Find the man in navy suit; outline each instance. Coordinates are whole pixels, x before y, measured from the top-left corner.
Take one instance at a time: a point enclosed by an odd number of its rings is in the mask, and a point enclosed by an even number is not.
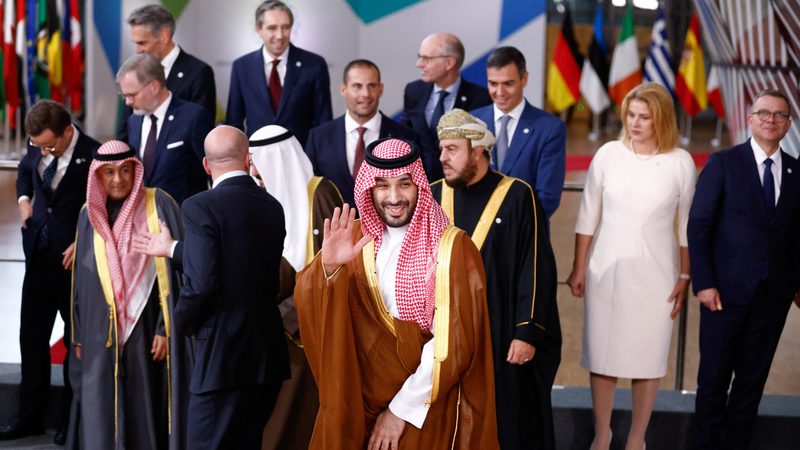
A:
[[[128,17],[127,21],[130,28],[130,37],[135,46],[136,53],[148,53],[160,61],[164,69],[167,87],[173,95],[188,102],[195,103],[203,107],[213,119],[216,115],[216,91],[213,70],[209,65],[177,46],[173,40],[176,23],[171,13],[161,5],[151,4],[134,10]],[[125,106],[117,135],[120,140],[128,143],[127,119],[132,113],[131,108]]]
[[[759,403],[792,299],[797,303],[800,281],[800,163],[780,148],[780,142],[791,126],[791,111],[786,95],[777,91],[764,91],[755,98],[749,120],[752,138],[743,144],[712,154],[698,180],[688,222],[688,237],[693,289],[700,302],[700,357],[696,403],[697,449],[749,448]]]
[[[162,189],[171,195],[179,205],[187,198],[196,193],[208,189],[208,178],[202,166],[203,153],[203,140],[213,126],[211,118],[203,108],[196,104],[183,101],[172,94],[167,88],[161,64],[148,53],[131,56],[120,68],[116,78],[126,105],[132,107],[134,113],[128,120],[129,145],[143,162],[145,170],[145,185]]]
[[[360,166],[364,159],[364,152],[367,145],[380,138],[394,137],[406,140],[416,141],[420,138],[414,131],[396,122],[379,112],[379,101],[384,89],[379,68],[370,60],[358,59],[351,62],[345,67],[340,92],[345,101],[346,111],[344,115],[311,130],[305,150],[312,163],[315,175],[330,179],[336,185],[343,197],[344,202],[353,206],[354,180]]]
[[[176,331],[193,338],[195,361],[189,388],[188,431],[187,449],[239,448],[244,449],[260,449],[263,429],[270,415],[283,380],[289,377],[288,355],[280,313],[277,306],[280,264],[286,231],[283,210],[279,202],[256,184],[249,174],[248,139],[241,131],[229,126],[222,126],[213,130],[205,140],[206,157],[202,163],[213,180],[213,188],[187,199],[182,208],[186,237],[174,250],[175,257],[181,258],[186,281],[174,311]]]
[[[226,118],[225,122],[250,134],[264,126],[276,124],[291,130],[304,147],[310,129],[331,120],[332,116],[329,75],[326,61],[321,56],[296,47],[290,43],[293,15],[290,9],[282,1],[270,0],[262,3],[256,10],[256,30],[264,43],[263,47],[234,61],[232,69]]]
[[[23,247],[26,259],[26,269],[23,282],[20,323],[21,375],[19,411],[17,420],[0,428],[0,441],[44,433],[44,417],[50,383],[50,347],[49,342],[56,313],[60,312],[68,330],[70,322],[69,304],[71,289],[71,262],[74,249],[73,244],[79,211],[85,202],[88,172],[93,153],[100,144],[79,130],[71,121],[70,115],[62,105],[48,100],[41,100],[34,105],[26,116],[25,127],[30,137],[27,147],[27,153],[20,162],[16,187],[22,229]],[[56,435],[56,443],[64,444],[72,392],[67,377],[69,359],[65,359],[64,370],[65,389],[61,418],[61,426]]]
[[[423,153],[423,164],[429,180],[434,181],[443,177],[442,167],[439,161],[439,143],[436,128],[440,117],[454,108],[458,108],[468,111],[491,104],[491,99],[484,87],[471,83],[461,78],[459,71],[463,64],[465,56],[463,44],[455,35],[448,33],[434,33],[425,38],[421,43],[416,64],[421,72],[421,79],[408,83],[405,88],[403,112],[401,123],[415,130],[420,136]]]
[[[487,61],[487,73],[489,92],[494,104],[471,112],[474,116],[484,121],[498,139],[492,154],[492,166],[501,173],[524,180],[534,188],[548,218],[555,212],[559,205],[565,176],[565,155],[566,127],[560,119],[528,103],[523,91],[528,81],[525,58],[519,50],[513,47],[498,47],[490,55]]]

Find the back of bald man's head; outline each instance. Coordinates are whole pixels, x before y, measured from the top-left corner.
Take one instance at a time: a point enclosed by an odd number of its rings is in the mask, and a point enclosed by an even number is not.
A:
[[[206,137],[204,143],[205,154],[207,160],[210,165],[226,165],[230,163],[240,163],[244,164],[248,157],[249,144],[247,136],[240,130],[234,127],[226,125],[222,125],[213,129]]]

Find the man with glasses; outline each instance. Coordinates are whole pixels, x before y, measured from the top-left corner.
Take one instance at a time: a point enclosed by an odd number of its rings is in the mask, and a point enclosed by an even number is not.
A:
[[[740,145],[714,153],[699,176],[688,222],[688,237],[693,289],[700,302],[700,357],[696,403],[696,449],[749,448],[759,403],[792,300],[800,306],[800,198],[800,163],[781,148],[781,141],[791,127],[791,109],[789,99],[781,92],[767,89],[756,96],[748,119],[752,138]]]
[[[212,118],[201,106],[183,100],[173,95],[167,87],[162,65],[151,55],[143,53],[129,57],[118,71],[116,81],[126,105],[133,109],[133,114],[128,120],[129,145],[143,162],[146,186],[161,188],[171,195],[179,205],[190,196],[208,188],[208,178],[202,164],[204,155],[203,141],[213,126]]]
[[[30,135],[27,153],[20,162],[16,187],[26,265],[22,291],[20,330],[21,375],[18,416],[14,421],[0,428],[0,441],[44,433],[44,417],[50,383],[50,338],[56,313],[60,312],[68,330],[70,322],[69,306],[73,244],[79,211],[85,202],[88,172],[93,153],[100,144],[73,125],[69,114],[63,106],[50,100],[41,100],[32,107],[25,119],[26,132]],[[64,359],[64,391],[59,428],[55,437],[55,443],[64,445],[72,393],[67,377],[69,359]]]
[[[441,116],[455,108],[470,111],[491,104],[491,99],[486,88],[462,79],[459,71],[463,64],[465,56],[463,44],[455,35],[448,33],[434,33],[425,38],[421,43],[416,64],[421,73],[421,79],[408,83],[405,89],[403,110],[401,123],[415,130],[420,136],[423,153],[423,164],[429,180],[434,181],[443,178],[442,166],[439,162],[439,143],[436,131],[436,126]]]

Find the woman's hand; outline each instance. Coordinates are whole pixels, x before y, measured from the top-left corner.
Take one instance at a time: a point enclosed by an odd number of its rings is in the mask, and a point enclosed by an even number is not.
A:
[[[585,273],[584,269],[573,268],[572,272],[570,274],[567,279],[567,283],[571,289],[572,295],[576,297],[583,297],[585,289]]]
[[[683,306],[687,297],[688,288],[689,284],[689,280],[679,279],[676,283],[671,294],[670,295],[667,300],[669,302],[674,302],[674,304],[670,315],[673,320],[676,318]]]

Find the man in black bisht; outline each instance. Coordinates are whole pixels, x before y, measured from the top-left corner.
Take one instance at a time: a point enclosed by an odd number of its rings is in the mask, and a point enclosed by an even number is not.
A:
[[[490,153],[494,138],[483,122],[460,109],[455,109],[442,117],[437,128],[440,145],[444,179],[433,183],[432,191],[454,225],[466,231],[480,250],[486,270],[487,292],[494,359],[498,432],[501,449],[555,449],[554,432],[550,395],[552,386],[560,361],[561,333],[556,301],[556,264],[546,229],[547,219],[535,194],[527,183],[489,169]]]

